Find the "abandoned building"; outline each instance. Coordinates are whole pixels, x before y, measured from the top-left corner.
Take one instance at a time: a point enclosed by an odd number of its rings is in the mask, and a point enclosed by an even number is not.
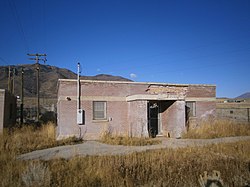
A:
[[[6,128],[14,126],[16,122],[16,97],[12,94],[6,90],[4,89],[0,89],[0,132],[2,132],[4,127],[5,128]]]
[[[77,89],[78,80],[63,79],[58,80],[58,104],[57,102],[58,115],[57,140],[71,136],[81,137],[84,139],[98,139],[104,131],[108,131],[116,135],[139,136],[150,137],[161,136],[166,136],[175,138],[179,138],[184,131],[195,126],[198,121],[206,118],[215,115],[216,105],[216,85],[190,84],[175,84],[159,83],[137,82],[104,81],[86,80],[81,80],[79,92]],[[78,98],[76,93],[80,93]]]

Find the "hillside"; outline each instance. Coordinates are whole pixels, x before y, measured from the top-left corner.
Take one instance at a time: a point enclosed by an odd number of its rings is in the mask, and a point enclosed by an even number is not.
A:
[[[246,92],[248,93],[245,93],[237,97],[237,99],[250,99],[250,92]]]
[[[58,79],[75,79],[77,78],[75,73],[67,69],[60,68],[53,66],[40,64],[40,96],[45,97],[53,98],[57,97],[57,83]],[[17,75],[15,75],[14,90],[15,95],[20,95],[21,91],[21,67],[23,67],[24,73],[24,97],[32,97],[36,96],[36,64],[27,64],[25,65],[15,66],[11,66],[11,69],[16,69]],[[101,80],[122,81],[131,81],[131,80],[118,76],[116,76],[101,74],[94,76],[82,76],[81,79],[88,80]],[[0,89],[8,89],[8,66],[0,66]]]

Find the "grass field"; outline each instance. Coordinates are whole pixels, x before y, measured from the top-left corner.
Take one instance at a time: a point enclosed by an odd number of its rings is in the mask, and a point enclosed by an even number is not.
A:
[[[16,156],[21,153],[38,148],[56,146],[58,143],[53,139],[55,131],[54,127],[50,124],[39,129],[29,129],[30,127],[14,130],[8,137],[6,133],[0,137],[0,163],[1,167],[0,174],[0,182],[1,186],[67,186],[73,187],[78,186],[200,186],[199,179],[202,183],[201,176],[206,170],[210,176],[204,178],[211,178],[216,180],[223,181],[224,186],[242,186],[250,184],[250,141],[245,141],[234,143],[225,143],[203,147],[175,149],[167,149],[157,150],[120,156],[95,156],[77,157],[67,160],[63,159],[59,159],[47,161],[38,160],[34,161],[28,161],[16,160]],[[212,175],[213,170],[219,171],[220,175]]]
[[[41,126],[42,127],[29,126],[25,126],[21,128],[16,128],[8,130],[6,128],[1,137],[1,142],[3,143],[4,149],[13,151],[16,154],[26,153],[35,150],[43,149],[62,145],[67,145],[72,144],[81,143],[82,141],[74,137],[66,139],[60,141],[56,141],[55,136],[56,131],[56,127],[54,123],[50,123],[46,124]]]
[[[250,124],[248,123],[237,122],[233,121],[221,120],[207,120],[209,121],[205,121],[201,122],[200,126],[196,128],[190,130],[182,135],[182,138],[201,139],[207,139],[224,137],[237,136],[250,136]]]

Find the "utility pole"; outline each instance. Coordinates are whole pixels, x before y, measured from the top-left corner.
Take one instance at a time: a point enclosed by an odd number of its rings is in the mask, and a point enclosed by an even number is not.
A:
[[[8,91],[11,92],[11,69],[9,65],[8,70]]]
[[[13,77],[12,80],[12,93],[15,94],[15,78],[16,72],[17,74],[16,68],[13,68],[12,72],[13,70],[12,77]]]
[[[24,95],[23,90],[24,86],[23,88],[23,73],[24,75],[23,67],[21,67],[21,98],[20,113],[20,122],[22,126],[23,122],[23,106],[24,98],[23,100]]]
[[[31,60],[35,60],[36,62],[37,79],[37,122],[39,122],[40,105],[39,98],[40,100],[39,95],[39,89],[40,91],[39,86],[40,88],[39,81],[39,76],[40,66],[39,62],[40,60],[44,61],[44,63],[47,61],[46,58],[47,55],[45,54],[40,54],[36,53],[38,54],[26,54],[29,56],[35,56],[35,58],[28,58]],[[40,58],[40,57],[44,57],[45,58]]]

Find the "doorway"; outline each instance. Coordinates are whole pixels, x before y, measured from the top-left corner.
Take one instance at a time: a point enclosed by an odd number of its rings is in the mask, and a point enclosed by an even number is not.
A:
[[[156,137],[157,133],[158,135],[159,129],[159,102],[157,101],[149,101],[148,104],[148,128],[149,136],[152,137]]]

